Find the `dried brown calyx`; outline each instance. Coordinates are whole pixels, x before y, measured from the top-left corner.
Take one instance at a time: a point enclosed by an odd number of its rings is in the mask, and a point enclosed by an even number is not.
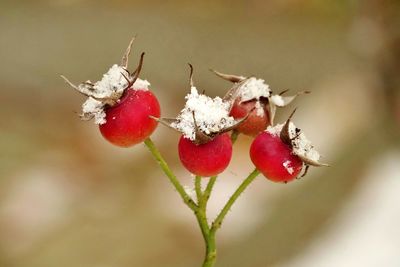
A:
[[[82,104],[82,114],[80,115],[81,119],[86,120],[95,119],[95,123],[100,124],[105,123],[105,115],[104,108],[107,106],[112,106],[116,104],[123,95],[126,89],[131,88],[136,89],[147,90],[149,83],[145,80],[141,80],[138,78],[143,65],[144,53],[142,53],[136,70],[132,73],[128,71],[128,60],[131,50],[135,38],[132,38],[123,56],[120,64],[115,64],[103,75],[102,79],[96,82],[87,81],[76,85],[69,81],[65,76],[61,75],[65,82],[80,93],[86,96],[87,100]]]
[[[249,77],[226,74],[216,71],[211,69],[216,75],[235,84],[233,86],[222,99],[230,103],[230,110],[233,106],[236,100],[242,103],[253,101],[256,101],[256,107],[259,111],[260,117],[266,109],[271,125],[273,125],[275,115],[277,107],[284,107],[291,103],[298,95],[311,93],[308,91],[302,91],[290,96],[283,96],[290,90],[285,90],[275,95],[263,79],[258,79],[255,77]]]
[[[155,118],[163,124],[181,133],[196,144],[203,144],[209,142],[218,135],[229,131],[233,129],[246,119],[236,120],[232,117],[229,114],[230,103],[219,97],[212,98],[198,92],[198,91],[193,82],[193,67],[189,63],[190,69],[190,84],[191,92],[186,97],[186,102],[185,106],[181,111],[176,118]]]
[[[322,166],[329,166],[328,164],[319,162],[321,156],[311,143],[306,137],[299,127],[298,129],[291,120],[296,110],[296,108],[290,115],[284,124],[277,125],[274,127],[269,127],[266,131],[278,133],[279,132],[280,139],[292,149],[292,153],[300,158],[306,166],[305,171],[302,176],[306,175],[309,166],[321,167]]]

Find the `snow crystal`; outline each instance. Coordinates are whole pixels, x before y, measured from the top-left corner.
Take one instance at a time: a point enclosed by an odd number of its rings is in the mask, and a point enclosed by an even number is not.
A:
[[[283,124],[278,124],[274,126],[268,126],[266,130],[266,131],[272,135],[277,136],[279,136],[283,126]]]
[[[285,104],[284,99],[279,95],[273,95],[270,97],[270,101],[276,105],[276,106],[283,107]]]
[[[84,83],[79,86],[81,88],[85,91],[89,91],[90,95],[86,101],[82,104],[83,117],[89,119],[94,118],[96,124],[103,124],[106,122],[105,117],[105,110],[104,112],[105,103],[102,102],[101,99],[109,99],[114,100],[123,94],[124,90],[128,87],[129,84],[127,80],[129,73],[121,66],[114,64],[103,76],[101,80],[96,82],[91,85],[91,82]],[[146,80],[137,79],[133,85],[132,88],[136,90],[147,90],[150,83]]]
[[[320,154],[315,149],[311,142],[307,139],[305,135],[293,124],[295,123],[290,122],[289,125],[289,137],[292,138],[293,154],[318,162],[320,158]],[[279,136],[284,124],[279,124],[273,127],[269,126],[266,131],[273,135],[278,136]]]
[[[150,85],[150,83],[146,80],[142,80],[138,78],[132,86],[132,89],[138,90],[142,90],[147,91]]]
[[[235,124],[234,118],[229,115],[229,103],[225,102],[219,97],[211,98],[203,94],[199,94],[196,87],[191,87],[191,93],[186,96],[186,102],[185,106],[177,117],[175,122],[170,125],[172,127],[183,133],[185,137],[193,141],[195,140],[195,126],[193,118],[193,111],[195,115],[196,125],[198,126],[199,130],[206,134],[209,134],[218,132],[225,128],[229,127]]]
[[[255,105],[256,113],[257,116],[262,117],[264,114],[264,109],[260,102],[258,100]]]
[[[269,97],[271,93],[271,91],[269,87],[269,85],[267,85],[263,79],[258,79],[254,77],[251,77],[244,81],[240,88],[240,92],[241,102],[243,102],[255,99],[259,100],[261,96],[262,97]]]
[[[290,167],[291,163],[291,161],[289,160],[285,161],[283,164],[284,168],[288,171],[289,174],[293,174],[294,170],[293,167]]]
[[[83,117],[88,118],[94,118],[96,124],[103,124],[107,121],[105,119],[106,115],[104,111],[104,105],[102,102],[95,99],[91,97],[90,97],[83,103],[82,107]]]
[[[129,75],[126,70],[122,67],[116,64],[114,64],[103,76],[101,80],[94,83],[93,89],[94,91],[94,95],[98,98],[104,98],[111,97],[115,93],[122,93],[124,89],[128,86],[128,81],[123,75],[127,76]]]

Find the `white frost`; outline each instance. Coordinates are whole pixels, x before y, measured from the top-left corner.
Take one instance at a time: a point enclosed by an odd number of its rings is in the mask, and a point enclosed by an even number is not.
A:
[[[124,90],[128,87],[129,84],[127,80],[129,76],[128,72],[122,67],[116,64],[114,64],[103,76],[101,80],[94,83],[93,86],[89,85],[90,81],[89,81],[78,86],[85,91],[87,91],[90,93],[88,99],[83,103],[82,107],[83,117],[89,119],[94,118],[96,124],[103,124],[107,121],[105,119],[106,115],[104,110],[105,104],[100,100],[95,99],[112,99],[114,100],[123,94]],[[131,89],[140,90],[148,90],[150,83],[146,80],[137,79],[133,85]]]
[[[150,83],[146,80],[142,80],[138,78],[132,86],[133,89],[138,90],[142,90],[147,91],[150,85]]]
[[[103,124],[107,121],[105,119],[106,115],[104,111],[104,104],[100,101],[93,99],[95,98],[90,97],[83,103],[82,107],[83,117],[91,119],[92,118],[94,118],[96,124]]]
[[[273,95],[270,97],[270,101],[277,106],[281,107],[285,106],[285,103],[283,98],[279,95]]]
[[[223,129],[234,125],[235,121],[233,117],[229,116],[229,103],[225,102],[219,97],[211,98],[203,94],[199,94],[196,87],[191,87],[191,93],[186,96],[186,102],[185,106],[177,117],[177,121],[171,124],[172,127],[183,133],[185,137],[193,141],[195,140],[195,126],[193,118],[193,111],[195,115],[196,125],[198,126],[199,130],[206,134],[218,132]]]
[[[269,97],[271,93],[271,91],[269,87],[269,85],[267,85],[263,79],[258,79],[254,77],[250,77],[252,78],[249,78],[241,85],[240,90],[240,94],[241,102],[243,102],[255,99],[259,100],[261,96],[262,97]]]
[[[257,99],[256,105],[255,103],[256,115],[260,117],[264,116],[264,109],[260,102]]]
[[[294,170],[293,167],[289,166],[291,165],[291,161],[289,160],[285,161],[283,164],[284,168],[288,171],[289,174],[293,174]]]
[[[123,67],[114,64],[103,76],[101,80],[94,83],[93,90],[94,90],[93,95],[97,98],[103,98],[110,97],[116,93],[122,93],[124,89],[128,86],[128,82],[123,75],[127,77],[129,75]]]
[[[266,130],[266,131],[272,135],[277,136],[279,136],[283,126],[283,124],[278,124],[274,126],[268,126]]]
[[[289,136],[292,140],[293,151],[292,153],[298,156],[301,156],[305,158],[309,159],[313,161],[318,162],[320,158],[320,154],[315,149],[313,145],[312,144],[301,131],[301,130],[297,128],[299,132],[296,133],[296,127],[291,121],[289,124]],[[284,124],[279,124],[273,127],[269,126],[266,131],[273,135],[279,136]]]

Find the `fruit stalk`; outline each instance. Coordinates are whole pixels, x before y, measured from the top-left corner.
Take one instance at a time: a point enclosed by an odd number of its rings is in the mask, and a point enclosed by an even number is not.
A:
[[[230,209],[234,203],[240,195],[251,183],[259,174],[260,172],[256,169],[254,169],[235,191],[223,208],[217,217],[212,224],[212,226],[210,230],[210,234],[214,233],[221,227],[223,220]]]
[[[190,196],[186,193],[183,187],[178,180],[163,158],[160,153],[151,139],[152,138],[147,138],[144,142],[144,143],[152,154],[160,166],[163,171],[169,179],[183,200],[186,205],[192,210],[195,211],[197,210],[197,206]]]
[[[247,188],[260,172],[256,169],[252,172],[249,175],[236,190],[230,198],[212,224],[210,226],[207,220],[207,204],[217,177],[217,176],[210,177],[207,185],[204,191],[202,191],[201,186],[202,177],[197,175],[194,182],[197,199],[197,205],[193,200],[185,191],[181,184],[167,164],[151,139],[147,138],[144,143],[157,161],[161,168],[182,198],[184,202],[194,213],[198,222],[205,244],[206,250],[203,262],[202,267],[213,267],[216,262],[217,253],[216,244],[216,232],[221,226],[223,220],[234,203],[243,191]]]

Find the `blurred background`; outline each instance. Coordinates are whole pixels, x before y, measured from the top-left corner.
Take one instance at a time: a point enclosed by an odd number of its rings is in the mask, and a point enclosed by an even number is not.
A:
[[[77,114],[84,99],[62,81],[59,75],[64,74],[76,83],[89,79],[96,81],[113,63],[118,63],[131,37],[138,34],[130,62],[133,70],[141,51],[147,51],[142,77],[150,81],[154,92],[159,98],[164,116],[175,116],[183,105],[188,89],[188,61],[195,65],[195,85],[211,96],[222,95],[231,85],[209,73],[208,67],[222,72],[263,78],[275,90],[311,90],[313,94],[300,97],[288,108],[279,112],[276,120],[283,121],[294,107],[299,107],[294,120],[324,156],[323,161],[331,164],[331,168],[312,168],[305,178],[285,185],[272,183],[260,176],[240,198],[229,214],[218,236],[218,267],[259,267],[400,266],[400,146],[400,6],[398,1],[375,0],[355,1],[283,0],[217,1],[106,1],[74,0],[2,1],[0,5],[0,111],[3,116],[0,125],[0,266],[11,267],[123,267],[127,266],[172,267],[200,266],[204,251],[202,238],[194,217],[181,201],[143,145],[121,150],[103,140],[94,122],[81,122]],[[211,216],[216,214],[239,183],[254,168],[247,156],[251,138],[240,136],[228,171],[218,179],[209,207]],[[179,163],[176,150],[178,135],[160,125],[153,138],[185,186],[192,187],[192,178]]]

